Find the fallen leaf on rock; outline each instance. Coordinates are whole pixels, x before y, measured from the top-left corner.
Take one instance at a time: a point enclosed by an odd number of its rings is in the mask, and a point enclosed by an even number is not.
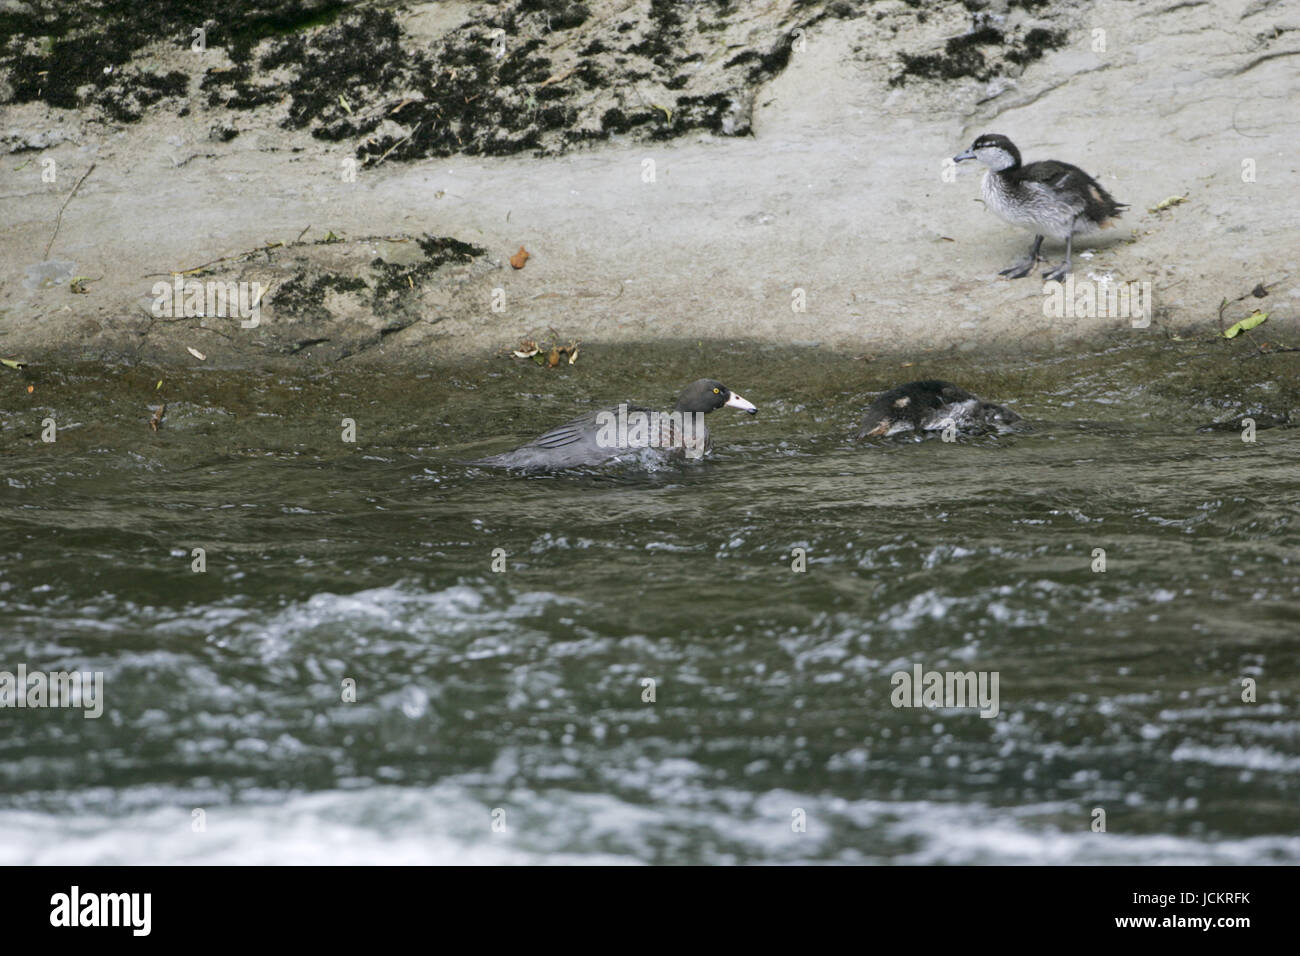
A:
[[[27,387],[27,393],[30,394],[34,392],[34,386],[29,384]]]
[[[206,359],[205,355],[192,347],[187,347],[187,351],[198,360],[202,361]]]
[[[515,270],[524,268],[526,262],[531,256],[522,245],[516,254],[509,258],[510,263]]]
[[[166,403],[162,403],[154,413],[149,423],[151,430],[155,432],[159,429],[165,415],[166,409]]]
[[[0,365],[16,370],[20,370],[26,367],[27,363],[21,360],[13,359],[0,359]]]
[[[1234,324],[1222,333],[1223,337],[1230,339],[1235,337],[1242,332],[1247,331],[1256,327],[1266,321],[1269,316],[1269,314],[1256,309],[1250,316]]]
[[[576,363],[579,344],[577,340],[572,341],[566,346],[559,346],[553,338],[551,345],[545,346],[540,346],[534,340],[524,340],[514,349],[509,352],[514,357],[520,359],[532,359],[534,363],[541,367],[552,368],[558,367],[563,359],[567,358],[567,364],[572,365]]]
[[[1190,194],[1182,196],[1172,196],[1163,200],[1153,207],[1148,208],[1148,212],[1152,213],[1156,213],[1183,203],[1187,201]]]

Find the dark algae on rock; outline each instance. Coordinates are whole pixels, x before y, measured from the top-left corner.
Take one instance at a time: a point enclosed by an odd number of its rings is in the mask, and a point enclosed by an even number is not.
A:
[[[0,11],[0,68],[9,90],[0,89],[0,100],[17,103],[41,101],[55,107],[72,109],[96,103],[118,122],[138,121],[142,112],[128,104],[131,100],[146,108],[165,96],[183,96],[187,91],[187,75],[176,70],[160,74],[143,66],[121,71],[143,48],[160,41],[183,49],[194,43],[194,30],[205,29],[205,44],[237,50],[270,36],[315,25],[333,18],[347,5],[341,0],[256,0],[240,3],[223,0],[28,0]],[[123,99],[129,102],[116,108],[112,104]]]
[[[264,354],[296,355],[311,347],[317,360],[334,361],[366,351],[390,335],[422,322],[433,326],[450,315],[459,315],[475,307],[457,295],[458,290],[501,266],[488,258],[485,249],[453,238],[434,236],[369,236],[343,239],[332,235],[327,239],[268,245],[183,274],[186,282],[251,283],[264,297],[265,318],[241,331]],[[220,336],[233,332],[240,318],[200,317],[183,319],[194,332],[196,326]]]
[[[966,7],[972,10],[970,29],[965,34],[947,39],[940,52],[899,53],[903,68],[889,80],[892,86],[904,86],[909,78],[936,80],[953,80],[967,77],[984,81],[1024,66],[1042,57],[1047,51],[1061,47],[1066,41],[1066,31],[1034,26],[1024,31],[1020,26],[1008,30],[995,25],[992,16],[981,9],[985,4],[976,0],[967,0]],[[1036,5],[1033,0],[1024,0],[1020,5],[1028,9]]]
[[[756,92],[788,67],[809,30],[826,18],[856,19],[878,6],[870,0],[810,0],[755,9],[734,0],[656,0],[628,7],[570,0],[515,0],[470,7],[441,19],[437,28],[421,27],[417,8],[351,0],[33,0],[0,14],[0,102],[43,102],[58,109],[88,109],[107,123],[133,124],[151,110],[209,111],[213,127],[236,129],[230,111],[273,110],[272,121],[325,141],[351,144],[364,164],[455,155],[551,154],[612,136],[659,142],[697,131],[726,136],[750,135]],[[1039,54],[1051,37],[1014,36],[987,25],[949,44],[943,55],[905,56],[905,74],[928,76],[985,75],[990,69],[980,47],[1006,45],[1005,62],[1022,63]],[[927,14],[920,7],[904,15],[920,20]],[[200,29],[205,53],[193,52]]]

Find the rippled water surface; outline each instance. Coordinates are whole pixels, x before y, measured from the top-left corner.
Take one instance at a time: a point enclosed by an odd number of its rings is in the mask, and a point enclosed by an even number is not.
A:
[[[0,370],[0,669],[101,671],[105,714],[86,720],[78,710],[0,709],[0,862],[1300,862],[1300,430],[1196,432],[1196,425],[1241,413],[1298,413],[1295,354],[1244,358],[1246,350],[1171,342],[1067,358],[893,363],[770,349],[584,349],[577,365],[552,371],[508,360],[418,373],[343,371],[316,377],[113,368]],[[716,412],[712,458],[654,473],[513,477],[458,465],[554,425],[585,405],[629,399],[668,406],[684,382],[714,375],[761,407],[758,417]],[[852,445],[844,438],[877,390],[928,375],[946,377],[1021,411],[1035,430],[1001,438]],[[999,673],[999,712],[892,707],[891,674],[923,669]],[[147,427],[160,394],[169,404],[161,431]],[[341,441],[343,418],[356,421],[357,442]],[[207,572],[192,571],[193,548],[205,548]],[[54,444],[40,440],[45,418],[59,427]],[[1106,833],[1092,832],[1096,808],[1106,811]]]

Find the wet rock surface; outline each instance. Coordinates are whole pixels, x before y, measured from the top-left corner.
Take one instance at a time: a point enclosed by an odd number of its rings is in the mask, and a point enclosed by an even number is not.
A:
[[[208,350],[231,343],[270,355],[305,355],[318,361],[331,362],[355,355],[420,322],[432,327],[455,311],[461,287],[499,269],[501,264],[485,259],[485,250],[451,238],[395,236],[343,240],[332,236],[321,240],[270,245],[213,265],[158,279],[143,305],[150,322],[140,332],[143,339],[155,331],[156,323],[185,322],[190,332],[185,346]]]

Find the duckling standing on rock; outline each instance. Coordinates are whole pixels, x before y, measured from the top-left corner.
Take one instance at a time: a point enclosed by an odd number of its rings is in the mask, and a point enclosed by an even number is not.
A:
[[[907,383],[884,392],[870,406],[855,437],[859,440],[872,437],[890,436],[907,431],[941,431],[952,426],[963,434],[982,434],[990,431],[1007,432],[1013,424],[1022,420],[1016,412],[996,404],[982,401],[958,386],[942,380],[927,380]]]
[[[1052,159],[1022,165],[1019,150],[1007,137],[997,134],[983,134],[976,139],[970,149],[954,157],[954,163],[976,158],[988,168],[982,183],[982,199],[994,213],[1011,224],[1027,227],[1037,234],[1027,257],[999,273],[1014,278],[1024,277],[1034,268],[1044,236],[1063,240],[1066,244],[1066,258],[1060,266],[1043,273],[1045,280],[1062,280],[1071,270],[1072,240],[1075,235],[1085,235],[1110,226],[1128,204],[1118,203],[1098,182],[1078,167]]]

